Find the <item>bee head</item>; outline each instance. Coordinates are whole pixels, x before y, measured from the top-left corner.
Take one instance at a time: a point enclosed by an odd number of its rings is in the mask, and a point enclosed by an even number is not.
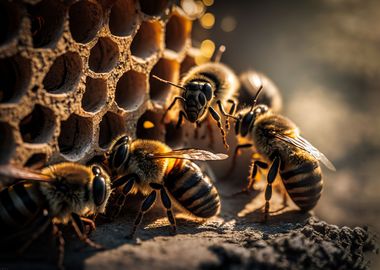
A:
[[[269,110],[268,106],[261,104],[255,106],[248,111],[244,109],[238,113],[238,118],[235,125],[235,131],[236,135],[240,135],[240,136],[244,137],[253,129],[255,121],[259,116],[268,112]]]
[[[202,81],[192,81],[185,85],[185,90],[183,95],[184,101],[184,108],[187,118],[190,122],[194,122],[200,118],[205,113],[210,102],[212,98],[213,92],[212,86],[210,83]]]
[[[120,168],[124,167],[128,167],[127,166],[129,160],[130,152],[130,146],[132,139],[127,135],[123,135],[115,140],[113,144],[112,143],[110,149],[107,155],[108,163],[110,168],[112,172],[117,172]]]

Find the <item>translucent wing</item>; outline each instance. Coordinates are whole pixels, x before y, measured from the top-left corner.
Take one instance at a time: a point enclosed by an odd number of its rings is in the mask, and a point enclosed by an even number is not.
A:
[[[54,179],[50,176],[41,173],[36,171],[25,168],[13,166],[14,165],[0,165],[0,175],[2,176],[9,177],[17,179],[31,180],[40,181],[50,181]]]
[[[320,161],[329,169],[333,171],[337,170],[336,169],[334,165],[328,160],[326,156],[313,146],[312,144],[302,137],[298,135],[294,137],[290,137],[283,134],[275,133],[274,136],[279,139],[283,141],[293,145],[309,153],[315,158]]]
[[[215,154],[211,152],[204,150],[197,149],[193,149],[189,148],[191,149],[181,149],[163,153],[155,153],[150,155],[150,158],[154,159],[159,158],[175,158],[180,159],[197,160],[201,161],[214,160],[223,160],[229,157],[228,156],[228,155],[217,153],[219,154]]]

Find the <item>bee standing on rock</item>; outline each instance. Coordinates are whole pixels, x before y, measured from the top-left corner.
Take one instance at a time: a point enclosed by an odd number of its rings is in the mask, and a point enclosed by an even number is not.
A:
[[[74,163],[64,162],[44,168],[40,171],[36,171],[24,168],[20,168],[9,165],[0,166],[0,175],[22,180],[15,184],[2,190],[0,194],[0,249],[6,248],[16,240],[18,235],[35,227],[29,240],[24,242],[17,252],[22,253],[40,236],[46,231],[52,223],[54,234],[59,238],[59,253],[58,266],[63,269],[64,241],[61,231],[57,228],[57,224],[66,224],[70,222],[81,241],[95,248],[101,248],[101,246],[91,241],[86,235],[84,222],[90,225],[94,230],[95,226],[93,221],[82,216],[104,212],[111,190],[110,179],[100,166],[94,165],[89,167]]]
[[[267,185],[265,191],[265,219],[266,221],[269,213],[269,204],[272,194],[272,185],[277,176],[279,175],[289,196],[293,201],[301,210],[308,211],[315,207],[321,195],[323,181],[319,162],[321,162],[331,170],[335,170],[334,166],[324,155],[301,136],[298,127],[289,119],[279,114],[273,113],[267,106],[262,104],[256,105],[256,101],[262,89],[262,86],[257,93],[251,107],[238,111],[235,117],[236,121],[235,131],[237,135],[243,138],[247,137],[251,143],[243,145],[245,147],[253,147],[254,151],[259,155],[261,160],[252,159],[251,170],[247,190],[251,189],[260,169],[269,169],[267,175]]]
[[[174,204],[186,212],[201,218],[209,218],[218,214],[220,207],[220,199],[217,190],[207,177],[203,174],[198,166],[189,160],[221,160],[228,157],[223,154],[214,154],[208,151],[193,149],[173,150],[165,144],[158,141],[137,139],[132,141],[129,136],[125,135],[115,140],[106,156],[106,163],[112,172],[114,180],[112,184],[112,188],[119,188],[121,192],[118,202],[118,206],[114,215],[118,214],[125,203],[126,196],[130,193],[135,193],[139,190],[145,197],[131,233],[129,237],[133,237],[145,213],[148,212],[155,202],[158,195],[160,195],[162,203],[166,210],[167,216],[174,233],[176,230],[176,224],[172,209]]]
[[[234,72],[228,67],[220,62],[221,55],[225,48],[221,46],[219,53],[216,57],[214,62],[206,63],[192,68],[184,76],[179,85],[173,83],[162,79],[156,76],[152,76],[160,81],[171,85],[183,90],[180,96],[176,96],[164,113],[163,120],[169,110],[171,110],[178,100],[180,103],[180,108],[177,124],[177,128],[182,124],[183,118],[187,119],[190,123],[196,123],[198,128],[202,121],[206,119],[209,114],[217,123],[222,135],[224,145],[228,150],[228,145],[226,139],[226,133],[222,125],[220,114],[216,110],[217,106],[219,110],[226,118],[226,129],[229,129],[228,117],[235,112],[237,91],[239,87],[239,81]],[[232,104],[228,114],[224,107],[227,102]],[[212,132],[209,132],[211,145],[214,140]],[[211,126],[208,122],[208,129],[211,130]]]

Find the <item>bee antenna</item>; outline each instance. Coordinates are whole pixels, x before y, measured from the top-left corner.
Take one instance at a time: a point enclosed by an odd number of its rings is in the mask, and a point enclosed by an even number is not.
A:
[[[252,112],[254,107],[256,106],[257,100],[259,95],[263,88],[263,84],[261,82],[261,85],[254,98],[253,103],[251,107],[251,110],[250,111]]]
[[[224,53],[226,49],[225,45],[220,45],[222,46],[219,46],[217,53],[215,55],[214,61],[215,63],[219,63],[223,54]]]
[[[152,75],[152,77],[162,82],[173,86],[181,89],[186,90],[186,88],[177,84],[174,83],[167,80],[165,80],[155,75]]]

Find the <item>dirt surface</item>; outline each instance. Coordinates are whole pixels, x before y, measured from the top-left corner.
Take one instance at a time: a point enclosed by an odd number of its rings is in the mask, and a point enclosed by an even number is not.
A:
[[[91,235],[92,240],[103,245],[106,249],[96,251],[79,241],[75,236],[73,230],[64,228],[66,244],[65,265],[67,269],[238,269],[267,269],[271,268],[304,269],[365,269],[371,259],[366,254],[377,250],[374,236],[365,228],[356,227],[352,228],[330,225],[309,213],[302,213],[292,206],[284,210],[276,211],[282,208],[280,195],[275,194],[272,205],[272,210],[277,212],[272,215],[267,223],[262,222],[263,216],[259,208],[263,201],[263,194],[259,192],[231,196],[237,189],[224,183],[219,183],[218,186],[222,193],[223,207],[221,215],[209,220],[203,224],[195,220],[190,220],[179,213],[177,221],[178,229],[177,235],[171,235],[169,224],[159,203],[144,219],[143,226],[138,230],[136,240],[126,239],[139,204],[139,197],[130,197],[125,212],[118,218],[111,222],[103,217],[98,217],[96,230]],[[3,254],[0,265],[4,269],[51,269],[55,267],[57,250],[54,242],[48,233],[29,248],[23,258],[11,258]]]

